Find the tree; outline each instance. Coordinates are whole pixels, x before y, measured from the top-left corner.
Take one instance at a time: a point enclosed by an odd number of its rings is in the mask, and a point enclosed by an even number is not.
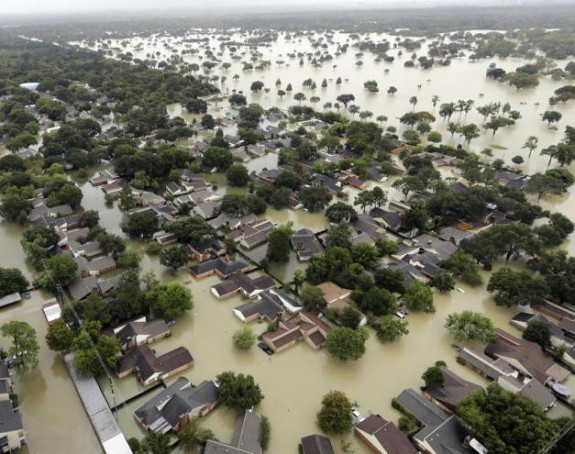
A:
[[[306,287],[301,291],[300,298],[303,308],[307,311],[318,313],[325,309],[327,305],[323,292],[320,288],[310,286]]]
[[[429,285],[434,288],[443,293],[451,291],[455,288],[455,281],[451,273],[442,273],[436,276],[430,281]]]
[[[337,202],[327,207],[325,214],[327,219],[332,223],[350,223],[356,221],[358,217],[356,211],[349,205],[343,202]]]
[[[202,157],[202,165],[210,169],[215,168],[219,172],[223,172],[232,166],[234,160],[233,156],[229,150],[225,148],[217,147],[209,147],[204,153]]]
[[[352,329],[358,329],[362,319],[362,314],[358,310],[351,306],[346,306],[339,314],[338,316],[341,326]]]
[[[185,311],[193,308],[193,299],[190,290],[177,283],[156,284],[146,295],[146,300],[149,304],[152,311],[157,315],[166,319],[175,319]]]
[[[201,119],[201,125],[206,129],[210,130],[214,129],[216,125],[216,122],[211,114],[204,114]]]
[[[418,100],[417,96],[412,96],[409,98],[409,102],[413,107],[413,109],[418,102]]]
[[[79,222],[80,227],[85,227],[92,228],[98,225],[99,221],[99,214],[97,211],[93,210],[89,210],[84,212],[80,215]]]
[[[50,323],[45,337],[47,345],[51,350],[59,352],[65,352],[70,350],[74,342],[75,335],[74,333],[63,319],[59,319]]]
[[[513,454],[524,454],[541,452],[558,430],[556,423],[547,418],[539,405],[530,399],[517,394],[506,391],[497,384],[492,382],[486,389],[479,389],[459,402],[458,409],[458,415],[472,432],[481,435],[482,444],[491,452],[503,452]]]
[[[293,99],[297,101],[301,104],[301,102],[307,99],[304,93],[298,92],[293,95]]]
[[[542,277],[534,275],[526,271],[515,271],[509,268],[502,268],[491,276],[487,288],[488,292],[495,292],[494,299],[497,305],[511,307],[517,305],[531,305],[535,306],[542,303],[549,291],[546,281]]]
[[[228,168],[226,174],[227,180],[229,185],[233,187],[244,187],[248,185],[250,179],[247,168],[240,164],[235,164]]]
[[[441,143],[443,139],[442,134],[436,131],[432,131],[428,133],[427,140],[432,143]]]
[[[472,123],[470,123],[459,127],[459,132],[465,139],[468,145],[470,145],[470,142],[474,139],[479,137],[480,135],[478,126]]]
[[[459,313],[453,313],[448,315],[445,326],[453,337],[458,341],[463,342],[477,342],[485,345],[495,337],[495,331],[494,326],[489,318],[480,313],[467,310]]]
[[[377,337],[382,343],[392,342],[400,337],[409,333],[407,321],[401,320],[390,315],[386,315],[381,317],[372,325],[376,332]]]
[[[152,211],[145,211],[143,212],[136,212],[130,215],[127,221],[122,226],[122,230],[132,237],[140,239],[149,239],[159,229],[159,225],[157,215]]]
[[[276,227],[268,232],[268,247],[266,256],[269,261],[283,263],[289,261],[289,256],[291,249],[291,245],[290,241],[291,235],[294,233],[291,222],[285,225]]]
[[[318,425],[323,432],[334,435],[346,433],[352,428],[352,404],[348,397],[343,393],[339,391],[331,391],[322,398],[322,407],[317,416],[317,421]]]
[[[238,330],[234,332],[233,337],[233,346],[239,350],[248,350],[254,345],[256,341],[256,337],[252,329],[248,326],[244,326]]]
[[[550,194],[559,195],[567,191],[568,188],[573,185],[575,179],[571,173],[566,169],[557,168],[555,169],[548,170],[543,174],[539,173],[533,174],[525,189],[527,192],[536,193],[539,201],[545,195]]]
[[[354,204],[355,205],[359,205],[362,209],[365,214],[365,212],[367,207],[373,204],[374,204],[374,200],[372,192],[368,190],[364,190],[360,192],[359,192],[355,199]]]
[[[523,339],[539,344],[544,351],[552,346],[551,342],[551,338],[549,322],[537,321],[533,321],[528,324],[526,328],[523,332]]]
[[[134,249],[130,248],[131,249],[126,249],[119,254],[117,258],[117,265],[122,268],[134,269],[138,269],[141,261],[141,256],[139,252]]]
[[[512,73],[508,73],[500,79],[510,85],[515,87],[519,90],[525,88],[530,88],[539,85],[539,80],[537,74],[529,74],[517,72]]]
[[[299,200],[303,204],[304,208],[312,212],[316,212],[321,210],[331,201],[332,197],[328,190],[322,187],[319,188],[315,187],[303,187],[298,193]]]
[[[264,86],[264,83],[261,81],[255,81],[251,83],[250,90],[253,92],[258,92],[262,90]]]
[[[526,140],[522,147],[522,148],[530,150],[529,151],[529,153],[528,157],[529,159],[532,153],[538,146],[539,141],[538,137],[534,136],[529,136]]]
[[[177,434],[181,446],[185,452],[195,452],[195,449],[205,444],[209,440],[215,440],[215,437],[213,433],[210,429],[202,428],[199,424],[197,420],[191,420],[180,428]]]
[[[546,121],[549,127],[552,123],[554,123],[561,121],[562,115],[560,112],[555,111],[545,111],[542,115],[542,119],[545,123]]]
[[[340,94],[336,99],[337,101],[341,103],[347,108],[348,104],[353,101],[355,101],[355,96],[352,94]]]
[[[443,373],[440,367],[436,365],[429,368],[425,371],[421,378],[424,380],[426,388],[431,389],[435,389],[440,388],[444,385],[445,379]]]
[[[28,323],[20,321],[11,321],[3,324],[0,328],[0,331],[3,337],[10,337],[12,341],[12,345],[6,352],[8,360],[12,366],[17,368],[19,372],[24,373],[38,366],[38,360],[39,346],[36,337],[36,331]]]
[[[216,380],[219,384],[218,393],[220,399],[223,404],[229,408],[237,410],[246,410],[259,404],[264,397],[259,386],[255,382],[251,375],[237,374],[228,371],[222,373],[217,376]]]
[[[76,278],[76,274],[78,266],[74,259],[70,256],[63,254],[58,254],[46,260],[46,269],[43,271],[38,279],[38,284],[45,288],[56,291],[58,284],[64,287],[73,282]]]
[[[414,200],[411,204],[410,209],[404,212],[401,216],[401,227],[407,230],[411,230],[416,229],[420,231],[426,231],[427,225],[429,218],[429,214],[427,211],[425,202],[421,200]]]
[[[131,210],[137,206],[137,201],[133,193],[131,188],[129,186],[125,186],[120,192],[119,199],[119,203],[122,210],[127,211]]]
[[[13,293],[22,293],[28,288],[29,284],[28,280],[24,276],[20,269],[16,268],[0,268],[0,298]]]
[[[429,312],[434,312],[435,310],[433,303],[433,292],[429,286],[418,281],[414,281],[409,287],[403,297],[403,301],[407,309],[411,310]]]
[[[326,347],[329,353],[336,358],[343,361],[350,360],[356,360],[362,357],[365,352],[365,343],[370,334],[368,332],[364,327],[356,330],[344,327],[339,328],[334,328],[328,333],[326,341]]]
[[[153,431],[148,431],[146,435],[142,441],[141,446],[143,453],[148,454],[170,454],[171,450],[170,443],[170,436],[167,434],[159,434]]]
[[[393,96],[397,91],[397,88],[393,86],[390,86],[387,91],[387,93]]]
[[[229,96],[228,100],[229,102],[232,107],[239,107],[247,105],[247,100],[245,96],[241,94],[235,93]]]
[[[189,260],[189,256],[187,246],[181,245],[176,245],[163,249],[160,254],[160,263],[163,265],[173,269],[174,271],[178,269],[187,264]]]
[[[181,218],[174,221],[169,227],[169,231],[174,234],[179,243],[190,243],[195,246],[199,245],[203,238],[207,236],[214,235],[215,232],[212,226],[202,218],[198,216],[192,216],[194,217]]]

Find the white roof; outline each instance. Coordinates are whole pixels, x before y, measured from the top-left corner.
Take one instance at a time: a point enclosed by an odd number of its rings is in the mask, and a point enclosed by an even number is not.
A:
[[[61,318],[62,311],[60,306],[55,299],[43,305],[43,311],[48,323],[50,323]]]
[[[112,438],[103,442],[103,447],[105,452],[111,454],[132,454],[132,451],[128,444],[124,435],[120,434]]]

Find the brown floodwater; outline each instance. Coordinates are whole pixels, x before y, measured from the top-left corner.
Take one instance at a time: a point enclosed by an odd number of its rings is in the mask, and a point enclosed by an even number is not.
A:
[[[408,317],[410,334],[391,344],[381,344],[373,334],[367,342],[367,353],[358,361],[345,363],[334,360],[324,351],[313,351],[303,343],[270,358],[257,348],[245,353],[234,351],[231,341],[232,333],[242,325],[231,310],[244,301],[238,296],[222,301],[216,300],[208,290],[219,280],[213,277],[197,281],[184,271],[174,274],[159,264],[158,258],[145,255],[145,244],[130,242],[143,253],[142,271],[153,271],[161,281],[180,281],[193,291],[195,308],[177,321],[171,337],[154,344],[159,354],[179,346],[186,346],[195,358],[195,367],[183,374],[194,383],[213,378],[225,369],[252,374],[266,397],[257,410],[270,418],[272,429],[271,454],[295,453],[300,437],[319,431],[314,421],[323,395],[332,388],[343,391],[357,403],[362,414],[375,413],[396,421],[399,415],[390,406],[390,400],[405,388],[422,386],[421,373],[434,362],[441,359],[463,377],[480,384],[486,384],[481,377],[456,362],[452,342],[443,326],[448,314],[468,309],[485,313],[497,326],[518,334],[507,322],[518,310],[497,307],[484,287],[472,288],[460,284],[466,293],[435,294],[435,314],[412,314]],[[328,101],[333,102],[339,93],[353,93],[360,108],[390,117],[388,123],[398,126],[398,117],[410,110],[409,97],[418,96],[417,110],[432,110],[431,97],[437,94],[442,102],[473,98],[478,106],[493,101],[508,102],[524,116],[517,124],[492,136],[489,131],[471,144],[471,149],[493,148],[493,159],[500,157],[510,164],[512,156],[520,154],[528,161],[520,168],[529,173],[546,169],[547,158],[535,151],[530,160],[521,145],[529,135],[539,136],[541,148],[561,140],[563,125],[575,123],[575,109],[568,105],[555,107],[565,115],[557,130],[549,130],[540,119],[548,98],[562,83],[544,79],[534,90],[520,91],[485,79],[484,71],[492,60],[508,71],[525,63],[521,59],[497,59],[473,63],[463,59],[454,59],[450,67],[436,67],[426,71],[402,67],[405,56],[393,64],[375,63],[372,55],[365,53],[362,67],[355,66],[354,49],[319,68],[287,58],[286,54],[295,50],[313,51],[307,39],[286,41],[281,34],[278,42],[260,50],[273,65],[262,71],[242,71],[240,62],[232,61],[225,50],[221,61],[233,62],[230,70],[213,69],[212,74],[226,75],[228,79],[222,86],[223,90],[242,90],[251,102],[259,102],[266,107],[277,105],[284,109],[293,103],[290,95],[281,100],[276,95],[275,80],[281,78],[283,88],[289,81],[297,91],[322,98],[317,107]],[[47,326],[40,305],[49,296],[36,291],[31,299],[0,312],[0,322],[16,319],[29,322],[37,331],[41,346],[39,368],[17,382],[24,424],[28,432],[28,453],[61,454],[64,439],[67,452],[100,453],[100,447],[60,357],[48,350],[43,340]],[[21,228],[3,222],[0,226],[0,266],[17,267],[32,276],[20,246]],[[116,206],[106,205],[102,190],[83,183],[83,207],[100,212],[101,224],[110,232],[123,235],[120,228],[122,214]],[[269,209],[265,215],[279,224],[291,221],[296,229],[306,227],[316,231],[326,228],[325,216],[298,211]],[[219,407],[201,423],[212,429],[220,440],[229,441],[233,429],[234,413]],[[118,420],[127,437],[143,435],[130,414],[149,397],[143,397],[119,411]],[[170,53],[163,44],[176,41],[162,36],[155,45],[136,37],[129,43],[132,48],[141,43],[144,50],[133,51],[135,58],[145,58],[146,53],[160,51],[165,59]],[[574,198],[569,194],[540,201],[544,207],[561,212],[575,220]],[[115,380],[115,401],[119,403],[143,390],[134,378]],[[281,280],[288,280],[301,265],[292,253],[288,264],[272,266],[270,271]],[[271,154],[247,163],[250,172],[277,165],[277,155]],[[252,94],[248,90],[253,80],[262,80],[271,93]],[[218,185],[218,193],[228,192],[223,175],[209,175],[210,182]],[[368,94],[362,86],[366,80],[378,80],[380,94]],[[177,104],[169,107],[170,116],[180,115],[190,121],[198,116],[187,116]],[[312,77],[319,87],[313,91],[300,88],[303,80]],[[219,116],[230,110],[225,100],[210,109]],[[356,454],[366,454],[369,450],[348,435]],[[265,245],[249,252],[250,257],[260,258],[265,255]],[[101,384],[107,398],[112,402],[109,383],[103,379]],[[560,406],[550,412],[551,416],[566,415],[568,410]],[[387,96],[386,91],[391,84],[399,88],[396,96]],[[466,120],[480,124],[482,119],[473,111]],[[445,123],[439,118],[433,128],[445,133]],[[571,239],[563,247],[575,254],[575,240]],[[197,56],[185,55],[186,63],[201,62]],[[333,41],[345,43],[347,36],[337,33]],[[388,182],[381,184],[394,197],[398,197]],[[334,83],[338,76],[345,80],[339,88]],[[264,331],[265,324],[254,324],[256,331]],[[319,88],[324,77],[328,80],[328,88]],[[566,383],[575,391],[573,375]],[[352,202],[356,190],[346,189]],[[276,65],[275,60],[285,60],[289,65]],[[335,46],[329,45],[330,54],[335,55]],[[236,82],[231,79],[235,73],[241,76]],[[451,169],[444,169],[444,175],[451,175]],[[340,439],[333,439],[337,451]]]

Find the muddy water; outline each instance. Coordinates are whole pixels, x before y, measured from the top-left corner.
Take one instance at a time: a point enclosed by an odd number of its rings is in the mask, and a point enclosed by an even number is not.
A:
[[[413,314],[409,316],[410,334],[396,343],[382,346],[374,336],[369,339],[365,356],[357,362],[343,363],[333,360],[323,351],[313,351],[305,345],[298,345],[283,353],[269,357],[257,349],[244,353],[233,351],[231,334],[241,326],[231,310],[243,301],[240,297],[218,302],[209,292],[210,286],[218,282],[217,277],[196,281],[183,271],[175,275],[159,264],[158,258],[143,254],[142,270],[153,271],[161,281],[178,281],[191,287],[196,306],[173,326],[173,336],[156,344],[154,348],[160,353],[182,345],[188,347],[195,359],[195,368],[184,374],[194,383],[213,378],[224,369],[253,374],[266,396],[259,409],[270,418],[273,433],[270,452],[280,454],[296,452],[299,437],[318,431],[314,421],[322,396],[330,389],[342,390],[357,403],[362,413],[378,413],[387,419],[397,420],[398,415],[390,406],[390,400],[406,387],[420,387],[422,372],[436,360],[443,360],[464,378],[484,384],[480,377],[455,362],[455,353],[443,324],[448,313],[469,309],[485,313],[499,327],[515,332],[507,323],[516,311],[496,307],[484,287],[473,289],[463,286],[466,294],[435,295],[436,314]],[[391,65],[373,62],[374,57],[366,53],[361,67],[356,67],[353,49],[316,69],[307,62],[300,68],[297,60],[289,60],[286,54],[295,50],[312,51],[307,39],[289,42],[282,37],[270,48],[260,48],[264,58],[272,61],[271,69],[243,72],[238,61],[227,71],[213,69],[212,74],[226,75],[228,79],[222,86],[223,91],[240,90],[247,94],[249,101],[286,108],[293,103],[291,96],[299,91],[322,98],[317,107],[343,93],[353,93],[360,108],[389,116],[389,123],[398,126],[398,117],[411,109],[408,99],[415,95],[419,100],[415,110],[432,110],[431,97],[437,94],[442,102],[473,98],[478,105],[494,101],[509,102],[524,115],[515,127],[498,132],[494,137],[488,132],[470,144],[474,150],[493,147],[493,159],[501,157],[508,162],[517,154],[528,157],[521,145],[528,136],[537,134],[543,147],[561,140],[563,125],[575,123],[575,109],[568,105],[557,107],[564,115],[558,131],[550,130],[539,120],[547,99],[561,83],[544,79],[536,89],[520,92],[483,77],[488,62],[470,63],[466,60],[454,60],[451,66],[422,71],[402,67],[406,56]],[[40,306],[45,295],[36,294],[33,299],[0,312],[1,322],[13,319],[25,320],[36,328],[41,343],[40,368],[25,379],[17,381],[24,421],[28,434],[29,452],[62,453],[61,440],[65,438],[68,452],[100,452],[99,445],[61,360],[43,345],[46,324]],[[121,235],[121,212],[114,206],[106,206],[101,190],[84,183],[84,208],[97,210],[106,230]],[[19,243],[21,232],[17,226],[0,224],[0,265],[19,267],[29,275]],[[305,227],[317,231],[326,227],[324,215],[301,212],[268,210],[266,216],[279,223],[293,221],[295,229]],[[220,408],[202,422],[222,440],[230,440],[234,421],[234,413]],[[132,420],[131,412],[143,402],[145,397],[120,411],[119,421],[127,436],[142,437],[142,433]],[[574,218],[574,197],[563,196],[543,200],[542,205]],[[134,378],[115,381],[115,401],[121,402],[142,390]],[[300,265],[292,254],[289,264],[271,267],[271,272],[282,280],[288,280]],[[249,171],[275,167],[278,155],[271,154],[247,163]],[[547,159],[536,152],[522,168],[526,173],[546,169]],[[276,95],[275,81],[280,77],[283,89],[289,81],[295,89],[281,101]],[[254,80],[262,80],[271,93],[251,94],[248,89]],[[218,185],[218,193],[243,190],[227,190],[223,175],[211,175],[209,180]],[[143,58],[151,50],[167,53],[161,42],[154,48],[145,43],[143,52],[134,52],[135,57]],[[368,94],[362,84],[373,79],[379,82],[380,94]],[[520,60],[494,60],[509,71],[525,62]],[[310,77],[319,85],[315,91],[300,88],[302,81]],[[249,252],[250,257],[261,258],[265,253],[265,246]],[[215,108],[219,115],[230,109],[225,101]],[[352,440],[356,453],[367,454],[366,448]],[[183,115],[179,106],[170,106],[170,116]],[[481,124],[481,117],[471,112],[466,120]],[[391,84],[400,90],[394,97],[385,93]],[[102,384],[108,399],[112,401],[109,384],[103,379]],[[445,123],[439,119],[433,127],[444,133]],[[575,240],[570,240],[565,247],[575,254]],[[347,36],[336,34],[335,42],[345,43]],[[196,57],[185,55],[186,62],[202,62]],[[145,245],[132,241],[132,246],[144,251]],[[319,88],[324,77],[328,80],[328,88]],[[558,408],[551,415],[564,415],[564,409]],[[334,85],[338,76],[345,80],[341,86]],[[275,65],[275,60],[285,60],[289,65]],[[266,326],[257,323],[254,328],[261,332]],[[225,50],[222,61],[232,61]],[[231,79],[236,72],[241,77],[236,83]],[[389,190],[391,181],[381,185]],[[186,116],[188,122],[198,117]],[[357,191],[349,188],[350,197]],[[339,439],[333,439],[337,450]],[[334,45],[328,50],[335,55]]]

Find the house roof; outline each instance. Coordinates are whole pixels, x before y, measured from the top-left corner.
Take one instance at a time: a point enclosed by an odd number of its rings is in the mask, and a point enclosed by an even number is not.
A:
[[[396,400],[407,412],[411,414],[424,425],[436,427],[440,425],[448,419],[448,415],[438,407],[412,389],[406,389],[400,393]]]
[[[120,374],[125,373],[137,368],[142,381],[144,382],[151,378],[154,374],[158,374],[162,375],[174,371],[187,364],[193,362],[193,358],[189,351],[184,347],[179,347],[158,357],[148,345],[141,345],[134,348],[121,358],[119,362],[118,373]]]
[[[282,305],[277,303],[271,295],[266,293],[262,293],[258,300],[246,303],[235,308],[234,310],[241,313],[245,319],[257,314],[259,318],[266,318],[270,321],[277,320],[278,316],[285,312],[285,311]]]
[[[132,321],[127,323],[122,327],[118,328],[115,332],[116,338],[123,344],[127,342],[135,336],[155,337],[169,332],[169,328],[164,320],[155,320],[150,322],[142,321]]]
[[[473,349],[465,348],[459,352],[458,357],[460,359],[465,363],[470,365],[474,368],[479,370],[485,376],[493,380],[497,380],[500,375],[512,375],[514,372],[513,368],[505,361],[501,359],[493,359],[481,352]]]
[[[236,448],[227,444],[212,440],[208,440],[204,449],[204,454],[254,454],[239,448]]]
[[[437,427],[428,429],[427,427],[414,435],[414,438],[427,444],[432,448],[434,453],[439,454],[471,454],[471,450],[463,446],[464,439],[468,434],[455,416],[451,416],[449,419]]]
[[[454,373],[446,367],[441,367],[444,379],[444,384],[438,388],[427,388],[425,392],[438,401],[449,406],[449,407],[456,408],[461,400],[462,399],[481,387],[476,384],[463,379]]]
[[[179,377],[175,382],[152,398],[138,409],[134,411],[134,415],[147,427],[151,430],[161,433],[165,433],[173,429],[178,422],[180,417],[185,414],[197,409],[203,409],[211,406],[218,401],[217,387],[213,381],[204,381],[196,387],[192,387],[189,381],[184,377]]]
[[[405,434],[398,429],[392,422],[387,421],[378,415],[371,415],[355,426],[355,430],[363,432],[376,438],[386,454],[415,454],[417,452]]]
[[[314,434],[302,438],[301,441],[303,450],[303,454],[334,454],[334,452],[330,439],[324,436],[320,435]]]
[[[19,413],[15,413],[13,409],[12,404],[10,400],[0,401],[0,434],[15,431],[23,430],[23,426],[21,416]]]
[[[303,258],[308,258],[312,256],[322,252],[323,248],[321,244],[314,234],[310,230],[306,229],[301,229],[291,236],[290,240],[292,247],[297,253],[301,260]]]
[[[516,361],[531,375],[545,385],[549,379],[553,378],[559,381],[563,381],[569,374],[567,371],[558,369],[550,356],[544,353],[538,344],[523,339],[519,339],[500,329],[496,329],[497,337],[486,347],[486,354]]]
[[[231,442],[230,444],[234,447],[247,451],[254,454],[262,454],[262,449],[260,439],[262,417],[252,411],[248,410],[245,411],[237,417]]]
[[[91,276],[87,278],[82,278],[78,277],[68,286],[68,290],[72,299],[77,300],[81,300],[85,298],[91,294],[94,290],[98,288],[98,280],[96,276]]]
[[[205,261],[192,266],[190,269],[190,272],[195,275],[199,275],[203,274],[207,272],[216,270],[220,272],[222,275],[227,276],[231,275],[249,266],[244,262],[239,260],[230,262],[224,260],[220,258],[216,258],[211,260]]]
[[[371,210],[370,215],[376,220],[380,219],[389,229],[395,231],[400,229],[401,225],[401,216],[396,212],[388,211],[377,207]]]
[[[351,295],[351,290],[343,288],[332,282],[325,282],[315,286],[323,292],[324,298],[328,304],[337,300],[345,298]]]

